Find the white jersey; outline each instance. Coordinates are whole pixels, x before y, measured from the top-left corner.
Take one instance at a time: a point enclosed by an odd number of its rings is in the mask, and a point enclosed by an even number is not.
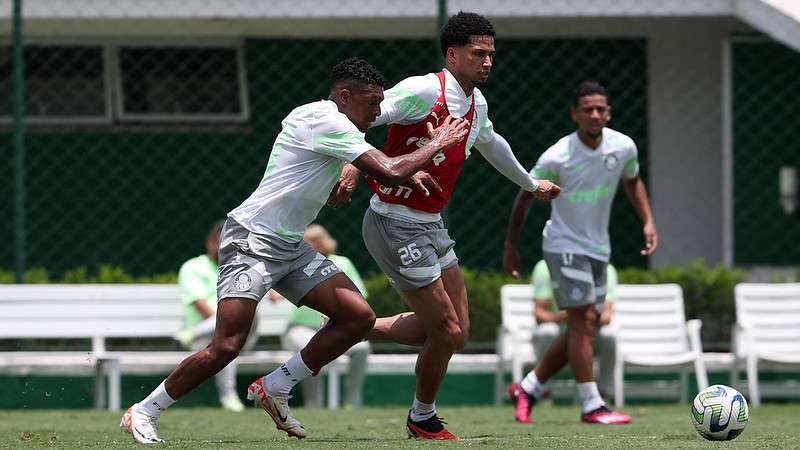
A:
[[[608,262],[611,252],[608,230],[611,206],[621,177],[635,178],[639,171],[637,148],[633,140],[626,135],[608,128],[604,128],[601,144],[596,150],[584,145],[575,132],[563,138],[543,153],[531,173],[541,179],[550,179],[561,186],[561,195],[551,203],[552,207],[550,219],[546,223],[543,233],[543,250],[548,252],[580,254]]]
[[[307,226],[315,220],[320,210],[326,203],[345,163],[349,163],[373,147],[366,142],[364,135],[343,113],[339,112],[335,103],[328,99],[296,107],[282,122],[282,130],[275,140],[265,173],[257,189],[240,205],[227,215],[251,232],[272,235],[291,242],[300,242]]]

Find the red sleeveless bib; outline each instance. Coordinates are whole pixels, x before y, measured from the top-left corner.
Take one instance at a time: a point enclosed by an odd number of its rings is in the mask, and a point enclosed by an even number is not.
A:
[[[466,157],[467,138],[464,139],[442,152],[438,153],[428,165],[422,169],[430,174],[441,185],[442,193],[431,190],[428,198],[421,192],[412,188],[408,183],[392,188],[383,186],[371,177],[367,178],[369,186],[384,203],[399,204],[422,211],[432,213],[440,213],[449,200]],[[424,146],[430,141],[427,128],[427,122],[436,127],[450,114],[445,100],[445,75],[443,71],[436,74],[441,84],[441,93],[427,117],[422,121],[408,125],[391,124],[389,128],[387,139],[383,150],[385,154],[391,157],[410,153]],[[471,105],[464,119],[468,121],[467,130],[471,130],[475,114],[474,94]]]

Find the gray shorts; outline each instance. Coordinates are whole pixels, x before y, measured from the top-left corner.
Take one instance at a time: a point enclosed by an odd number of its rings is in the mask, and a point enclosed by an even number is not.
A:
[[[339,268],[324,256],[310,247],[305,241],[292,243],[273,236],[250,232],[233,219],[227,218],[220,239],[219,259],[220,269],[217,286],[218,301],[232,297],[249,298],[259,302],[270,289],[274,289],[296,305],[316,285],[340,272]]]
[[[595,304],[598,314],[602,312],[607,289],[607,263],[584,255],[568,253],[553,253],[544,251],[543,256],[549,270],[556,302],[559,308],[563,309],[591,304]]]
[[[442,271],[458,264],[458,259],[454,251],[455,243],[450,237],[442,222],[419,223],[409,222],[383,216],[369,208],[364,216],[362,232],[365,244],[369,252],[395,288],[400,291],[412,291],[429,285],[440,278]]]

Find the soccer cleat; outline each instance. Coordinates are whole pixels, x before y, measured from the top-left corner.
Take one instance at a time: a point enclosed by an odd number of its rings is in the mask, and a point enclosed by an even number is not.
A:
[[[617,424],[627,424],[631,423],[631,418],[630,416],[610,410],[604,405],[596,409],[581,415],[581,421],[587,423],[593,423],[610,425]]]
[[[286,432],[290,437],[305,438],[307,435],[303,425],[293,417],[288,405],[288,397],[272,396],[267,392],[263,384],[263,378],[259,378],[251,384],[248,388],[247,398],[252,401],[260,403],[261,406],[272,419],[278,429]]]
[[[146,414],[138,408],[138,404],[134,404],[124,414],[120,422],[120,428],[131,434],[136,442],[146,444],[164,443],[165,441],[158,436],[156,417],[152,417]]]
[[[419,422],[411,421],[410,412],[407,418],[406,430],[409,437],[419,440],[459,440],[459,438],[447,430],[443,425],[447,423],[435,414],[429,418]]]
[[[515,421],[526,424],[530,424],[534,423],[533,419],[530,417],[532,408],[536,401],[535,398],[523,390],[521,386],[517,383],[512,383],[508,389],[508,395],[515,407]]]

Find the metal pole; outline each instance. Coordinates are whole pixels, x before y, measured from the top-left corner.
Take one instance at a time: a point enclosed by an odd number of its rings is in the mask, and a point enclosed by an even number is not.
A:
[[[22,283],[26,265],[25,234],[25,148],[24,99],[24,60],[23,39],[22,0],[14,0],[13,5],[13,91],[13,115],[15,163],[14,169],[15,179],[15,204],[14,208],[15,230],[15,271],[17,283]]]

